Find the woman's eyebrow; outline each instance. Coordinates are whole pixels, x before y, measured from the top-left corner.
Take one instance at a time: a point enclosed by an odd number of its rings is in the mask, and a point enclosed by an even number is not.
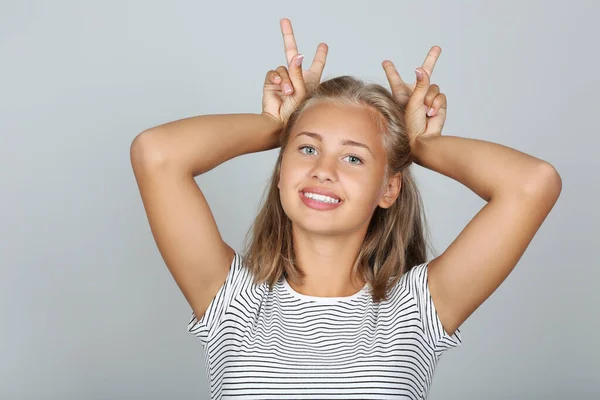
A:
[[[349,139],[342,139],[340,142],[341,145],[346,146],[352,146],[361,147],[367,149],[373,156],[373,153],[369,147],[366,144]],[[300,136],[305,135],[315,139],[321,142],[323,142],[323,138],[320,134],[313,132],[302,131],[295,135],[294,139],[298,138]]]

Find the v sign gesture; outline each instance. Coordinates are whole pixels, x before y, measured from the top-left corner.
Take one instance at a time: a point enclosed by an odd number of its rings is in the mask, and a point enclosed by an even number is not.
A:
[[[384,69],[394,98],[398,104],[404,108],[406,105],[416,86],[417,82],[410,84],[408,84],[402,80],[393,63],[389,60],[386,60],[381,63]],[[442,49],[438,46],[433,46],[428,53],[421,68],[425,70],[431,78],[436,63],[441,53]]]
[[[272,117],[281,124],[285,124],[291,115],[306,96],[318,87],[325,66],[328,50],[328,46],[324,43],[320,43],[311,66],[308,70],[302,70],[303,55],[299,54],[290,20],[284,18],[280,22],[287,62],[287,66],[280,66],[275,70],[269,71],[266,76],[263,91],[263,114]]]
[[[421,68],[416,69],[417,81],[412,84],[407,84],[402,79],[391,61],[385,59],[382,63],[395,100],[405,111],[405,118],[410,142],[413,149],[416,140],[425,137],[439,136],[445,123],[447,106],[446,95],[440,92],[438,85],[430,85],[430,77],[441,52],[441,47],[433,46],[430,50]]]
[[[320,82],[325,65],[328,52],[328,46],[324,43],[322,43],[318,46],[316,54],[310,67],[308,70],[303,70],[302,73],[307,92],[309,93],[316,89]],[[287,62],[289,68],[291,64],[293,57],[298,54],[298,50],[292,26],[290,20],[284,17],[280,22],[281,31],[283,36],[285,53]]]

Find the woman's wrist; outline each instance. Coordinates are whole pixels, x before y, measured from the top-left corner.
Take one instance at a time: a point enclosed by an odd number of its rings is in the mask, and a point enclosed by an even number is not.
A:
[[[280,146],[280,139],[284,126],[284,124],[271,115],[264,112],[260,114],[264,121],[266,126],[265,133],[267,137],[268,146],[268,150],[276,148]]]
[[[417,138],[410,143],[411,153],[414,162],[418,165],[423,166],[422,163],[421,156],[427,145],[429,141],[435,138],[441,136],[439,135],[435,136],[422,136]]]

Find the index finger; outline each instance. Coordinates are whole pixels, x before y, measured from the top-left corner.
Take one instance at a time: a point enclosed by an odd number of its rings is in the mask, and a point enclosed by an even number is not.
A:
[[[440,55],[442,50],[441,47],[437,46],[432,46],[425,59],[423,65],[422,63],[422,68],[426,70],[430,77],[431,77],[432,74],[436,63]]]
[[[284,46],[288,67],[294,55],[298,54],[298,51],[292,27],[290,19],[284,18],[280,20],[281,31],[283,36]]]

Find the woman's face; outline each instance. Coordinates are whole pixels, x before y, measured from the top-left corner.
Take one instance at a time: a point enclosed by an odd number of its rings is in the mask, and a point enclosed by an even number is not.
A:
[[[381,134],[372,118],[373,113],[364,106],[338,105],[326,102],[318,102],[307,108],[296,122],[283,155],[278,185],[283,209],[292,222],[301,229],[322,234],[346,234],[366,229],[377,205],[386,208],[392,205],[399,191],[400,179],[394,179],[388,184],[383,180],[387,159]]]

